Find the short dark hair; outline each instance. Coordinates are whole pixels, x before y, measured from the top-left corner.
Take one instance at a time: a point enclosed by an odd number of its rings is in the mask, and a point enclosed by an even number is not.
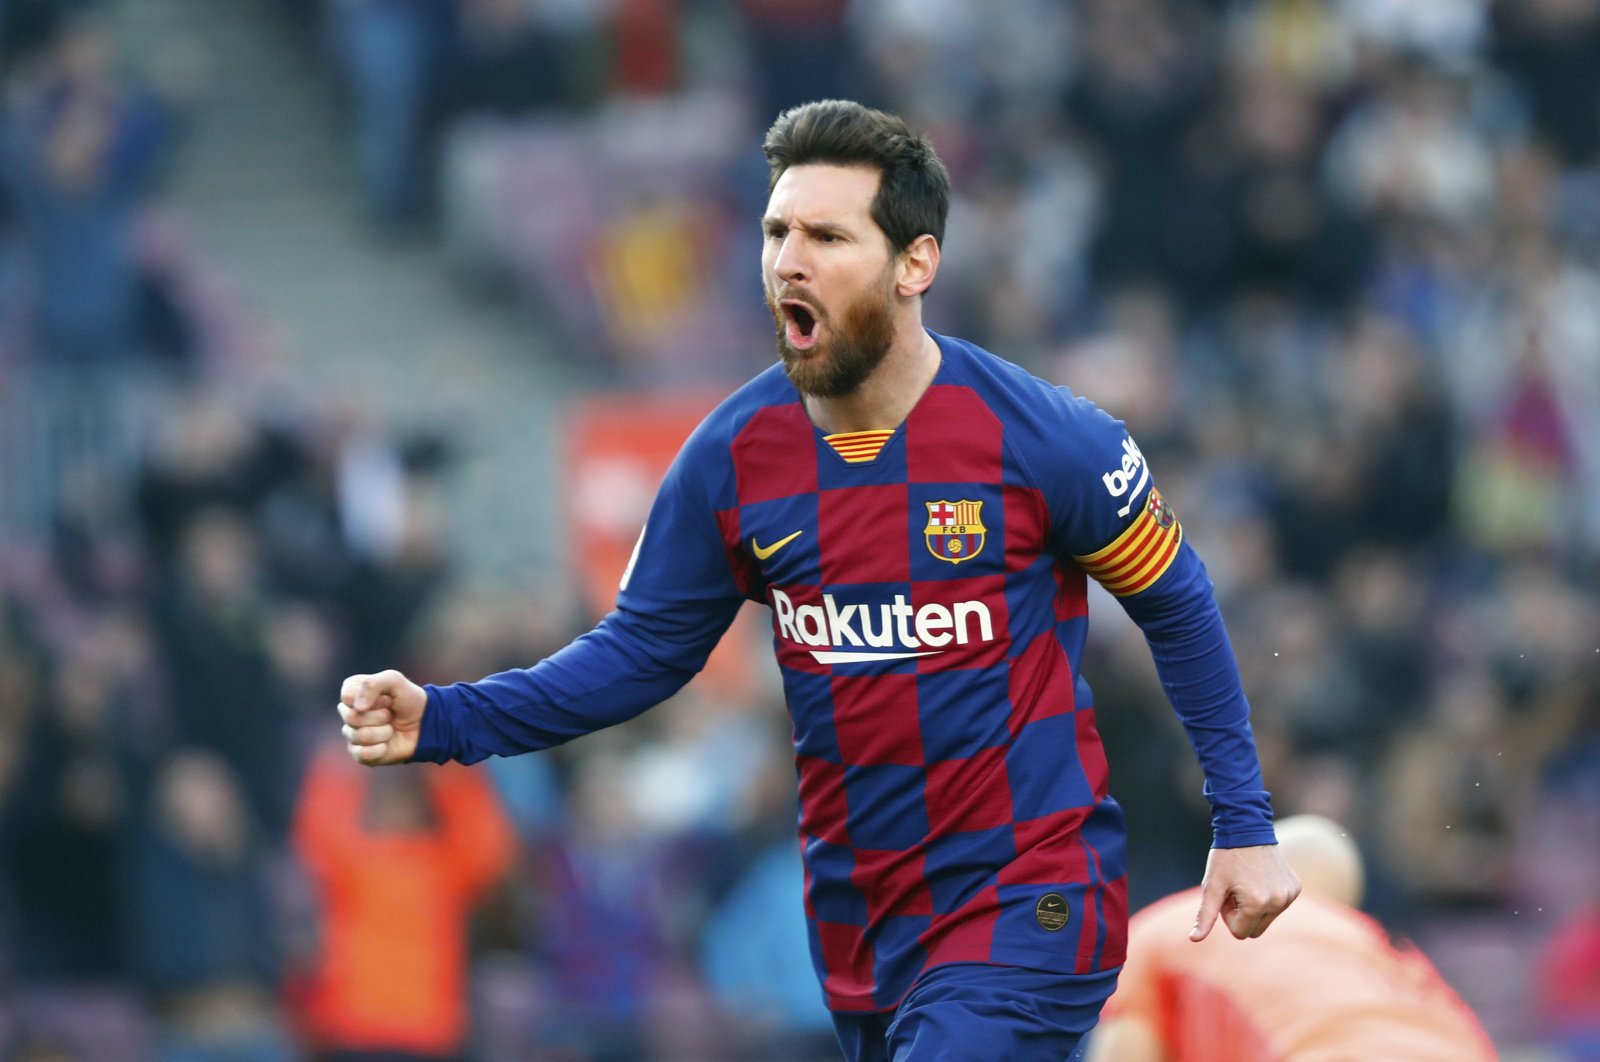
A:
[[[913,134],[904,119],[851,101],[829,99],[802,104],[781,114],[767,132],[763,147],[769,166],[769,193],[787,168],[805,164],[823,164],[873,167],[880,175],[880,184],[869,210],[873,219],[887,237],[895,253],[903,252],[919,235],[930,234],[942,246],[950,196],[949,174],[927,137]]]

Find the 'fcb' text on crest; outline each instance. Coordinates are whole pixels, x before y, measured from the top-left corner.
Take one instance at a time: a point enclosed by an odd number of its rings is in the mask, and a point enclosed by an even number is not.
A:
[[[924,539],[928,549],[936,558],[955,564],[974,558],[981,552],[986,540],[986,528],[982,522],[983,501],[965,500],[953,501],[940,500],[925,502],[928,513],[928,522],[924,532]]]

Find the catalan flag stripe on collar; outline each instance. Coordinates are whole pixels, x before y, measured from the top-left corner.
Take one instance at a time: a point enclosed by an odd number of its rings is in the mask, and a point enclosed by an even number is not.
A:
[[[863,463],[872,461],[894,433],[894,429],[884,429],[853,432],[837,433],[825,436],[825,441],[849,463]]]
[[[1165,508],[1158,491],[1152,487],[1149,500],[1133,523],[1109,545],[1089,555],[1075,557],[1079,564],[1108,591],[1117,596],[1132,596],[1150,587],[1167,569],[1175,558],[1182,540],[1182,526]],[[1168,512],[1167,526],[1163,526],[1158,516],[1162,512]]]

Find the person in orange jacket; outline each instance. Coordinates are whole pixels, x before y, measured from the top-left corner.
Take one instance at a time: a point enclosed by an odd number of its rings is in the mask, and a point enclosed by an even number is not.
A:
[[[1281,1062],[1316,1059],[1405,1059],[1409,1062],[1493,1062],[1497,1054],[1478,1020],[1419,950],[1393,944],[1384,927],[1355,909],[1363,892],[1364,871],[1357,849],[1338,825],[1320,816],[1299,815],[1276,824],[1280,847],[1304,886],[1301,898],[1275,921],[1271,934],[1241,941],[1226,934],[1212,934],[1197,944],[1189,938],[1197,889],[1179,893],[1150,905],[1131,919],[1128,959],[1088,1048],[1088,1062]]]
[[[517,838],[486,773],[455,767],[440,771],[366,772],[335,748],[317,754],[306,776],[296,811],[293,846],[317,889],[321,918],[321,938],[314,968],[303,992],[303,1023],[309,1047],[322,1059],[451,1058],[462,1054],[468,1039],[469,920],[475,905],[511,868]],[[404,924],[394,923],[395,911],[404,912]]]

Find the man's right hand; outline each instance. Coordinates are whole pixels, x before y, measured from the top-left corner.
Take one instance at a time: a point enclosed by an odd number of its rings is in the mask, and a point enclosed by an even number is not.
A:
[[[343,682],[338,710],[344,724],[342,731],[349,753],[356,762],[370,767],[407,762],[415,752],[418,743],[421,721],[428,700],[425,690],[394,669],[372,675],[352,675]]]

